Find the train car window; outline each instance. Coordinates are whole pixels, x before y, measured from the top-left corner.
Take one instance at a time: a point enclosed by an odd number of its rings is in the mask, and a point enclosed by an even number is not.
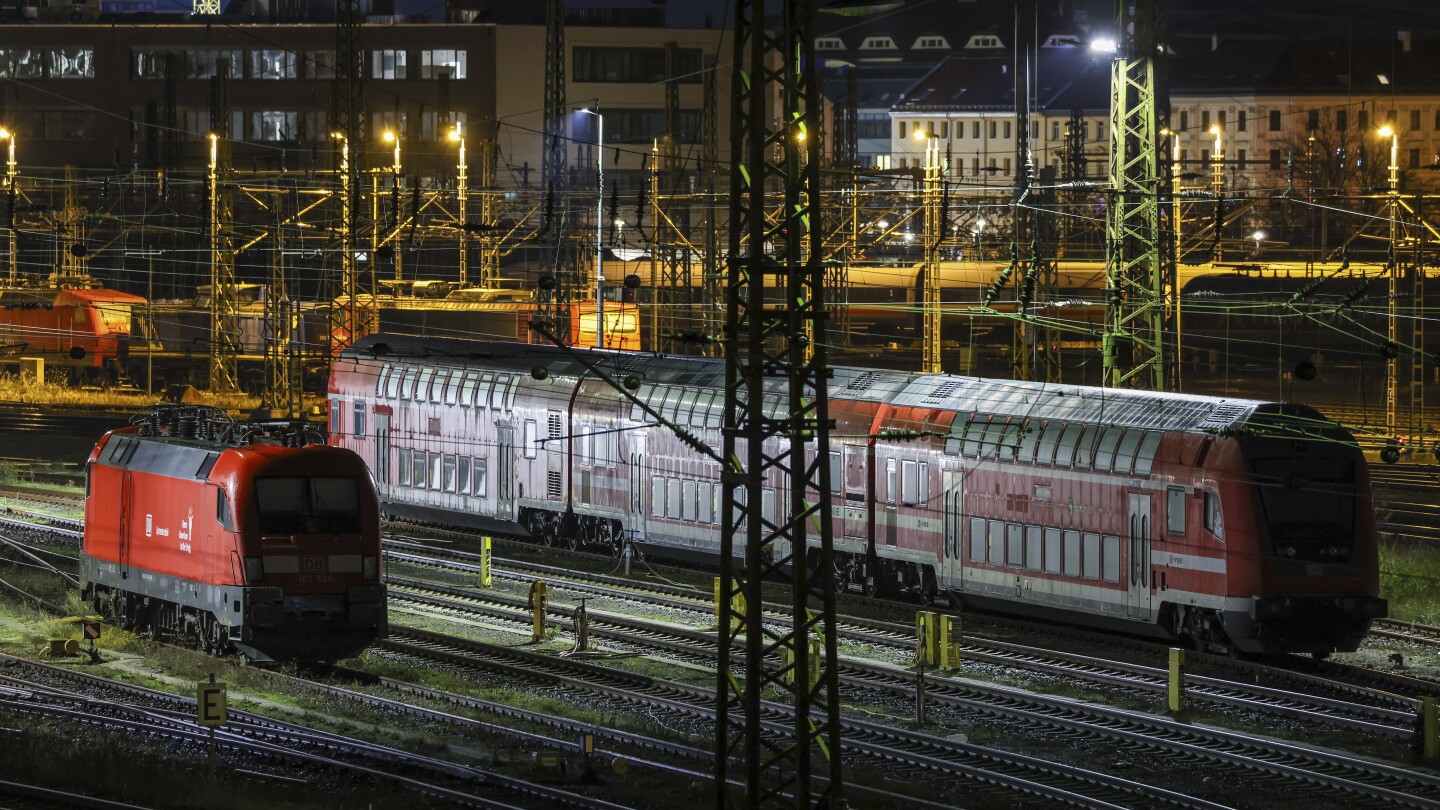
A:
[[[1134,467],[1134,474],[1138,476],[1150,476],[1153,467],[1153,463],[1164,433],[1157,431],[1145,431],[1136,455]]]
[[[425,402],[432,401],[431,393],[431,389],[434,379],[435,368],[421,368],[419,376],[414,399],[418,402]]]
[[[714,514],[713,505],[714,493],[713,484],[708,481],[700,481],[698,485],[697,504],[697,521],[706,524],[712,523]]]
[[[255,500],[260,534],[333,533],[347,533],[360,531],[360,513],[358,489],[352,477],[276,477],[255,479]]]
[[[490,409],[498,411],[503,410],[505,406],[505,390],[511,378],[507,375],[496,374],[491,392],[490,401]]]
[[[392,368],[389,373],[386,382],[385,394],[388,399],[396,399],[399,395],[400,383],[404,376],[404,370],[397,368]]]
[[[945,454],[953,456],[960,454],[963,445],[962,434],[955,431],[963,431],[963,426],[957,423],[952,423],[951,431],[946,437],[944,449]]]
[[[680,399],[684,392],[684,389],[678,386],[668,386],[665,391],[663,399],[658,410],[662,418],[672,423],[677,422],[676,413]]]
[[[665,479],[661,476],[652,476],[651,507],[651,517],[659,518],[664,516],[665,512]]]
[[[666,504],[665,517],[671,519],[680,519],[682,511],[680,479],[676,478],[666,478],[666,495],[664,500]]]
[[[332,435],[340,435],[342,432],[340,402],[337,400],[330,400],[329,414],[330,420],[329,429]]]
[[[1063,568],[1065,576],[1079,577],[1081,568],[1081,557],[1080,532],[1075,530],[1065,530],[1063,534]]]
[[[1144,431],[1132,429],[1125,432],[1118,446],[1113,466],[1116,473],[1130,475],[1134,468],[1135,454],[1144,436]]]
[[[1097,471],[1107,472],[1112,469],[1115,450],[1124,432],[1123,428],[1117,427],[1106,427],[1103,432],[1098,443],[1095,460],[1095,467]]]
[[[1096,533],[1085,533],[1083,537],[1083,576],[1087,579],[1099,579],[1101,567],[1100,552],[1100,536]]]
[[[976,414],[972,414],[967,420],[962,430],[958,431],[962,445],[961,451],[964,456],[975,457],[979,456],[980,437],[985,425],[988,424],[989,417]]]
[[[692,479],[685,479],[681,485],[681,519],[688,521],[695,521],[697,510],[696,506],[697,488],[697,482]]]
[[[918,504],[924,507],[929,507],[929,463],[921,462],[919,466],[918,487]]]
[[[457,457],[456,472],[456,491],[460,494],[469,494],[469,488],[471,464],[470,458],[462,456]]]
[[[459,404],[464,408],[469,408],[473,406],[475,391],[478,381],[478,372],[472,370],[464,372],[464,376],[459,397]]]
[[[364,437],[366,434],[366,408],[364,400],[353,402],[353,417],[352,434],[357,437]]]
[[[1024,565],[1027,570],[1039,571],[1042,566],[1043,543],[1042,538],[1042,528],[1038,526],[1025,526],[1025,558]]]
[[[1065,423],[1059,420],[1047,420],[1041,427],[1036,449],[1035,463],[1043,465],[1053,465],[1055,450]]]
[[[676,425],[694,425],[694,414],[700,393],[692,389],[685,389],[679,402],[676,420]]]
[[[512,376],[508,380],[505,389],[504,410],[509,411],[513,411],[518,389],[519,381],[520,377]]]
[[[1108,535],[1103,538],[1103,577],[1105,581],[1114,583],[1119,582],[1119,571],[1120,567],[1119,554],[1119,536]]]
[[[1047,527],[1044,531],[1045,550],[1044,555],[1044,572],[1057,575],[1061,569],[1061,531],[1057,528]]]
[[[1040,421],[1027,419],[1020,429],[1020,436],[1018,454],[1018,459],[1026,463],[1034,463],[1037,450],[1040,431]]]
[[[456,456],[449,454],[444,454],[442,460],[442,490],[449,493],[456,493]]]
[[[415,383],[419,373],[418,369],[413,367],[406,370],[401,384],[398,393],[399,398],[413,400]]]
[[[986,542],[986,522],[984,518],[972,517],[970,521],[970,550],[969,561],[982,564],[985,560]]]
[[[896,459],[891,458],[886,460],[886,495],[887,503],[891,505],[895,505],[898,493]]]
[[[777,519],[778,509],[777,490],[773,488],[764,488],[762,491],[762,517],[768,522],[773,525]]]
[[[494,381],[493,374],[485,373],[481,377],[477,386],[474,401],[476,409],[485,409],[491,407],[490,402]]]
[[[404,486],[409,486],[411,482],[411,451],[407,449],[400,449],[398,452],[398,471],[399,485]]]
[[[232,515],[228,499],[224,489],[216,487],[216,518],[221,527],[228,531],[234,531],[234,526],[232,520]]]
[[[655,388],[654,384],[646,384],[641,386],[636,397],[637,402],[632,402],[630,410],[630,420],[634,422],[644,422],[647,416],[639,403],[642,402],[649,404],[650,400]]]
[[[423,489],[426,485],[426,473],[427,469],[424,451],[415,450],[412,455],[412,486]]]
[[[1073,461],[1074,453],[1080,437],[1083,432],[1083,425],[1079,423],[1068,423],[1062,433],[1057,445],[1054,466],[1059,467],[1070,467]]]
[[[1085,425],[1076,443],[1073,465],[1078,469],[1090,469],[1094,462],[1094,449],[1100,430],[1099,426],[1091,425]]]
[[[392,369],[390,364],[385,364],[377,375],[375,382],[375,387],[373,392],[374,396],[379,397],[385,389],[385,384],[387,379],[390,374]]]
[[[724,392],[716,392],[714,398],[706,415],[706,419],[705,424],[707,428],[717,429],[723,427],[725,416],[725,397]]]
[[[1204,514],[1203,518],[1205,530],[1219,539],[1224,540],[1223,521],[1218,494],[1210,490],[1205,490],[1203,498]]]
[[[1008,566],[1017,568],[1021,567],[1023,560],[1023,542],[1024,525],[1009,522],[1006,526],[1006,562]]]
[[[901,466],[902,470],[901,481],[901,502],[906,505],[916,505],[918,497],[918,463],[913,460],[903,460]]]
[[[428,477],[429,489],[439,490],[442,486],[442,458],[441,453],[427,453],[427,459],[429,464]]]
[[[524,457],[530,459],[536,458],[538,454],[538,426],[536,420],[525,420],[523,429],[522,440]]]
[[[714,395],[714,391],[699,391],[694,394],[693,406],[688,409],[688,425],[692,427],[702,427],[710,404]]]
[[[988,561],[991,565],[1003,566],[1005,561],[1004,532],[1005,522],[991,519],[988,523],[988,534],[987,538],[988,552]]]
[[[474,461],[472,480],[472,489],[475,495],[481,497],[486,497],[488,493],[487,468],[487,460],[483,458],[475,458]]]
[[[452,369],[449,374],[444,393],[444,400],[446,404],[453,405],[457,403],[463,372],[461,369]]]
[[[841,493],[843,489],[843,476],[842,455],[839,450],[831,450],[829,454],[830,489],[832,493],[837,494]]]
[[[1186,531],[1186,506],[1188,490],[1182,487],[1168,487],[1166,493],[1166,524],[1168,533],[1176,535],[1184,535]]]
[[[219,458],[219,453],[207,453],[197,469],[194,477],[199,480],[205,480],[213,469]]]

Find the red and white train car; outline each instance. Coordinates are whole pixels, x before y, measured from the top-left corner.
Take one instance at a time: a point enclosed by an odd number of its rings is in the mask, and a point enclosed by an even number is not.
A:
[[[1349,434],[1311,409],[1291,404],[838,367],[829,390],[830,456],[837,580],[879,596],[908,590],[928,600],[947,593],[954,600],[1192,640],[1200,646],[1256,652],[1353,650],[1385,605],[1378,595],[1377,543],[1367,467]],[[635,545],[668,556],[713,556],[719,553],[722,497],[718,466],[689,443],[722,447],[724,367],[716,360],[596,352],[588,356],[614,378],[638,380],[637,397],[690,435],[679,437],[570,357],[550,347],[375,335],[356,343],[333,368],[330,391],[332,443],[354,449],[373,465],[384,510],[398,515],[481,528],[524,529],[547,544]],[[788,501],[776,480],[764,489],[763,515]],[[781,401],[778,387],[765,406],[777,414]]]
[[[105,433],[89,457],[80,579],[83,597],[96,611],[124,627],[188,640],[216,654],[237,651],[253,660],[332,660],[356,655],[387,631],[385,587],[381,579],[378,502],[365,465],[354,453],[323,445],[277,440],[228,422],[222,413],[199,407],[160,407],[136,425]]]

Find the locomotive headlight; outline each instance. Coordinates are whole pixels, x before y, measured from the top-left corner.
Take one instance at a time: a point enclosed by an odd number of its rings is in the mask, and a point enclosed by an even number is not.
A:
[[[263,582],[264,578],[264,571],[263,558],[259,557],[246,557],[244,560],[244,566],[247,581],[251,583]]]
[[[1287,546],[1284,550],[1285,555],[1292,558],[1296,556],[1297,552],[1296,548],[1293,546]]]
[[[368,580],[373,580],[377,579],[378,559],[376,556],[364,556],[362,562],[362,571],[363,579]]]

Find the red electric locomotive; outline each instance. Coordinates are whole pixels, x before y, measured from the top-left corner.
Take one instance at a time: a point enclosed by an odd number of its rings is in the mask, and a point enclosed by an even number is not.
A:
[[[355,655],[387,631],[386,593],[381,579],[379,517],[375,491],[364,462],[349,451],[305,442],[304,430],[232,424],[221,410],[192,407],[159,407],[139,416],[131,426],[109,432],[98,442],[88,461],[85,529],[79,569],[83,598],[101,614],[124,627],[188,640],[217,655],[235,651],[253,660],[333,660]]]
[[[1378,551],[1367,467],[1351,436],[1311,408],[1283,403],[840,367],[830,385],[832,515],[837,581],[878,596],[901,592],[1174,638],[1210,649],[1324,654],[1355,649],[1386,603],[1378,597]],[[372,462],[383,507],[389,512],[454,524],[526,531],[547,544],[635,545],[662,555],[714,557],[720,549],[722,491],[719,466],[566,354],[551,347],[376,335],[355,343],[331,370],[331,438]],[[595,352],[587,356],[616,377],[637,379],[636,398],[713,449],[723,446],[724,366],[717,360]],[[760,513],[771,519],[788,499],[778,478],[765,482]],[[780,414],[783,379],[764,402],[770,415]]]
[[[128,353],[133,312],[145,304],[145,298],[88,284],[61,287],[52,282],[44,286],[0,288],[0,358],[41,357],[53,366],[65,368],[74,381],[114,381],[117,377]]]

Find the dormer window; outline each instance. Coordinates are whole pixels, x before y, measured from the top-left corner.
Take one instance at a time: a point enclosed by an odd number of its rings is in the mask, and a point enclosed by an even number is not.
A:
[[[861,50],[895,50],[896,46],[892,38],[887,36],[872,36],[866,38],[862,43]]]
[[[965,47],[967,49],[980,49],[1003,48],[1003,43],[997,35],[977,34],[970,38]]]
[[[844,41],[837,37],[821,37],[816,40],[815,46],[816,50],[844,50]]]
[[[923,36],[918,38],[914,46],[914,50],[948,49],[950,47],[944,36]]]

